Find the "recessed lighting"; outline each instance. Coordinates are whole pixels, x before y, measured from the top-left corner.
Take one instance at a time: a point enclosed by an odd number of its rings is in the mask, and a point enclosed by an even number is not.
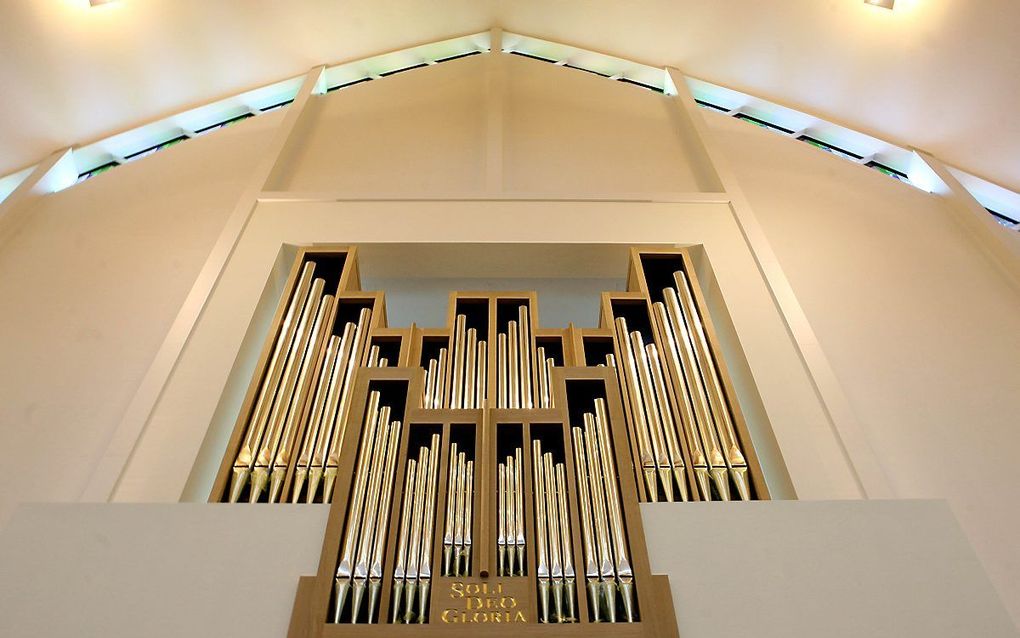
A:
[[[893,9],[895,0],[864,0],[866,4],[888,9]]]
[[[117,2],[119,0],[89,0],[90,6],[94,7]]]

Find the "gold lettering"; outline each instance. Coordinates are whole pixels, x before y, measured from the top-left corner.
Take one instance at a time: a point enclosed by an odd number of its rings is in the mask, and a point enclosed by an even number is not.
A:
[[[521,611],[517,611],[514,617],[513,622],[526,622],[525,616],[524,615]]]
[[[480,593],[481,589],[478,583],[467,583],[464,587],[464,592],[467,594],[476,594]]]
[[[451,589],[450,598],[460,598],[464,596],[464,584],[461,582],[455,582],[457,581],[451,583]]]
[[[442,622],[448,624],[457,622],[456,616],[457,610],[453,609],[445,609],[442,613],[440,617]]]
[[[503,596],[500,600],[500,607],[504,609],[512,609],[517,607],[517,601],[515,597],[511,596]]]
[[[475,596],[469,596],[465,598],[467,599],[466,609],[470,610],[475,609],[481,609],[483,605],[481,597]]]

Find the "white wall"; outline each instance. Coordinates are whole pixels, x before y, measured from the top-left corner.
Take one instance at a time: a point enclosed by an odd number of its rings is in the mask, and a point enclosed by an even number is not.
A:
[[[1020,296],[983,253],[940,198],[808,146],[706,110],[704,114],[764,228],[898,498],[947,498],[1014,616],[1020,622],[1020,502],[1014,493],[1020,481],[1017,393],[1020,382]]]
[[[0,450],[4,450],[4,477],[0,495],[0,527],[18,502],[77,499],[201,267],[281,114],[266,115],[179,145],[32,202],[19,232],[0,247],[0,394]]]
[[[282,168],[273,175],[267,189],[332,193],[340,195],[479,195],[486,192],[491,149],[499,179],[507,193],[554,194],[585,192],[622,194],[713,191],[718,190],[680,136],[674,134],[673,111],[661,95],[638,87],[612,82],[581,71],[566,72],[550,64],[508,55],[494,56],[476,55],[345,88],[311,101],[299,138],[289,145]]]
[[[68,635],[113,638],[159,638],[244,636],[248,638],[279,638],[286,635],[299,577],[316,573],[329,508],[321,505],[260,508],[184,505],[74,505],[31,505],[20,510],[0,535],[0,634],[12,638]]]

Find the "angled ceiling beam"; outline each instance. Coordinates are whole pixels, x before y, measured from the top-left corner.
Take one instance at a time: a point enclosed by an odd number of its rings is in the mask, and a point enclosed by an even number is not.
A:
[[[1020,290],[1020,233],[1000,226],[988,212],[960,182],[943,162],[924,150],[913,149],[917,156],[931,171],[936,178],[931,185],[934,193],[945,200],[954,216],[980,246],[983,252],[1007,277],[1013,286]]]
[[[55,152],[38,164],[7,198],[0,202],[0,248],[22,226],[27,217],[30,202],[37,196],[57,191],[73,183],[77,178],[72,149],[66,148]]]
[[[153,409],[181,354],[204,307],[257,204],[259,194],[263,191],[293,133],[299,126],[312,95],[321,92],[324,67],[318,66],[307,72],[293,103],[288,109],[261,161],[248,179],[248,183],[227,221],[164,340],[81,494],[81,501],[108,501],[113,494],[130,457],[147,424]]]
[[[681,114],[694,130],[699,148],[709,160],[730,201],[731,210],[773,299],[780,312],[836,439],[840,445],[846,462],[863,498],[886,498],[894,496],[888,479],[835,373],[760,224],[722,152],[717,149],[699,108],[682,73],[674,68],[666,67],[667,89]],[[793,449],[783,445],[780,440],[780,449]]]

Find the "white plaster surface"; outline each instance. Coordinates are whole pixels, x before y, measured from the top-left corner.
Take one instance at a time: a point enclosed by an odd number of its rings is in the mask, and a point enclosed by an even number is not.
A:
[[[946,504],[934,501],[800,502],[641,506],[653,572],[668,574],[682,638],[822,636],[888,638],[1013,637],[1018,635]],[[0,636],[80,636],[112,638],[214,637],[279,638],[286,635],[298,578],[316,573],[328,508],[324,506],[240,506],[197,504],[50,504],[21,506],[0,537]]]
[[[684,638],[712,638],[752,636],[759,638],[824,637],[915,638],[1005,638],[1019,635],[948,506],[942,501],[892,501],[783,501],[740,503],[645,504],[641,506],[652,571],[669,575],[680,635]]]
[[[118,638],[225,638],[283,638],[286,634],[299,577],[316,572],[329,507],[320,505],[256,507],[198,504],[155,505],[85,504],[33,504],[20,507],[0,536],[0,635],[9,638],[63,636]]]

